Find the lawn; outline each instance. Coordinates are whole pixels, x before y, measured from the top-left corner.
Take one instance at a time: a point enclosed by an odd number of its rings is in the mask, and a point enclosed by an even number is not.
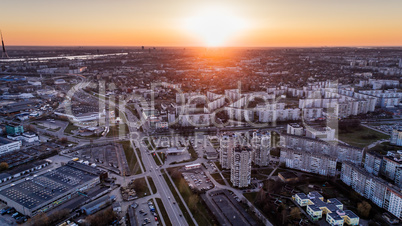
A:
[[[144,177],[140,178],[134,180],[139,182],[137,183],[141,185],[142,186],[138,189],[135,189],[135,190],[137,193],[138,198],[141,198],[145,196],[151,195],[148,187]]]
[[[121,135],[120,134],[120,130],[123,130],[121,131],[124,136],[129,133],[129,130],[127,124],[122,124],[124,125],[118,125],[110,126],[109,129],[110,129],[107,135],[105,136],[109,137],[113,137]]]
[[[161,152],[157,152],[157,154],[161,160],[162,162],[163,165],[165,162],[166,157],[165,153]]]
[[[194,224],[191,217],[190,216],[180,198],[175,189],[173,185],[166,174],[166,172],[165,172],[163,173],[162,173],[164,178],[166,181],[173,195],[183,214],[183,218],[184,216],[186,220],[189,225],[193,226]]]
[[[161,199],[159,198],[155,198],[156,201],[161,212],[161,214],[164,220],[166,226],[172,226],[172,224],[169,217],[163,204]]]
[[[181,195],[185,201],[193,215],[194,219],[196,220],[199,225],[213,225],[217,223],[210,217],[210,215],[209,210],[205,203],[204,203],[198,195],[198,194],[193,193],[185,181],[183,177],[177,179],[173,178],[172,178]],[[194,197],[194,196],[198,196],[198,200],[196,204],[191,208],[190,200],[195,198]],[[181,187],[181,183],[183,183],[186,185],[182,186]]]
[[[259,192],[253,192],[249,193],[243,193],[244,197],[252,203],[254,203],[255,200],[258,193]]]
[[[139,149],[140,148],[136,148],[136,151],[138,156],[140,160],[140,162],[144,169],[144,163],[142,162],[141,153]]]
[[[156,187],[151,177],[149,175],[147,178],[151,187],[152,192],[155,194],[157,191]]]
[[[131,174],[140,174],[142,173],[135,154],[134,151],[131,146],[129,141],[122,141],[124,142],[119,142],[122,144],[125,154],[129,168],[130,168]]]
[[[396,151],[402,149],[398,146],[392,145],[388,142],[383,142],[385,143],[378,144],[369,150],[369,151],[373,151],[378,153],[382,155],[386,155],[388,151]]]
[[[162,164],[159,159],[157,155],[155,154],[157,153],[152,153],[152,157],[153,157],[155,161],[158,166],[161,166]]]
[[[348,144],[353,146],[362,148],[367,146],[372,143],[378,140],[384,139],[388,139],[391,137],[390,136],[362,126],[361,126],[351,132],[343,133],[339,133],[338,138],[342,141],[348,143]]]
[[[69,123],[69,124],[64,131],[64,133],[72,134],[72,130],[76,130],[79,128],[71,123]]]
[[[210,175],[215,179],[216,183],[217,182],[222,185],[225,185],[223,178],[221,177],[219,173],[215,173]]]

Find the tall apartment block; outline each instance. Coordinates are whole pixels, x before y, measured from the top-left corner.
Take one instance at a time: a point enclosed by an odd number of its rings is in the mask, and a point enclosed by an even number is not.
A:
[[[251,166],[252,150],[250,147],[242,146],[236,146],[234,149],[232,157],[231,176],[231,181],[234,187],[247,187],[251,182]]]
[[[232,154],[234,147],[234,137],[231,135],[223,135],[220,140],[220,163],[222,168],[225,169],[230,169],[231,167],[231,162]]]
[[[271,148],[271,134],[269,133],[263,134],[259,134],[255,132],[254,131],[252,140],[253,158],[253,163],[259,166],[266,166],[268,165],[270,160],[269,156]]]

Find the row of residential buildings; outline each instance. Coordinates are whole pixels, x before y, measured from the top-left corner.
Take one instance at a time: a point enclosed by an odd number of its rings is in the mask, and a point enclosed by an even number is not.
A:
[[[400,188],[397,187],[374,175],[369,173],[363,168],[358,165],[348,161],[342,163],[341,177],[340,177],[342,181],[346,184],[350,186],[358,193],[371,201],[380,207],[388,211],[398,218],[402,218],[402,194]]]

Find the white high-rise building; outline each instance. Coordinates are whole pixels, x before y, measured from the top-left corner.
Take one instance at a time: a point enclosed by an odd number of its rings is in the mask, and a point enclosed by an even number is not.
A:
[[[231,167],[231,162],[232,154],[234,146],[234,138],[230,135],[224,135],[221,137],[220,144],[220,163],[222,168],[225,169],[230,169]]]
[[[266,166],[269,164],[270,158],[269,158],[271,147],[271,135],[270,133],[259,135],[256,134],[258,133],[254,133],[253,136],[252,144],[254,155],[253,160],[256,165],[261,166]]]
[[[248,147],[244,146],[238,146],[234,148],[232,158],[231,177],[231,181],[234,187],[247,187],[251,182],[251,167],[252,149]]]

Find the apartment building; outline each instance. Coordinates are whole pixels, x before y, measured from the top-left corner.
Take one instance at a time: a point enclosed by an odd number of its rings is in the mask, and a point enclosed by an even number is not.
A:
[[[234,149],[232,157],[231,176],[231,181],[233,185],[233,186],[241,188],[242,187],[247,187],[251,182],[251,168],[252,150],[250,147],[242,146],[236,146]]]
[[[253,161],[255,165],[262,166],[268,166],[270,160],[271,140],[271,135],[270,133],[260,134],[256,132],[253,133],[252,144],[253,154],[252,161]]]
[[[346,160],[349,160],[356,163],[361,163],[363,158],[363,150],[359,148],[341,144],[332,144],[321,140],[287,134],[281,134],[280,139],[280,146],[290,149],[301,151],[306,151],[310,152],[314,154],[325,154],[336,158],[338,162],[342,162]]]
[[[300,151],[284,148],[282,148],[280,152],[280,162],[285,163],[286,167],[303,171],[311,173],[327,176],[336,176],[336,166],[337,162],[336,158],[334,158],[328,155],[322,154],[314,154],[307,151]]]
[[[304,128],[298,124],[296,123],[292,123],[287,125],[287,133],[292,135],[303,136],[304,132]]]
[[[376,176],[378,176],[380,173],[382,162],[383,157],[379,154],[375,152],[367,152],[365,158],[364,167],[366,171]]]
[[[388,211],[398,218],[402,218],[402,194],[399,187],[398,189],[396,186],[390,184],[384,180],[366,172],[363,168],[349,161],[343,162],[342,167],[340,179],[346,184],[352,187],[354,190],[380,207]]]
[[[390,144],[396,145],[398,146],[402,146],[402,129],[393,129],[390,140]]]

